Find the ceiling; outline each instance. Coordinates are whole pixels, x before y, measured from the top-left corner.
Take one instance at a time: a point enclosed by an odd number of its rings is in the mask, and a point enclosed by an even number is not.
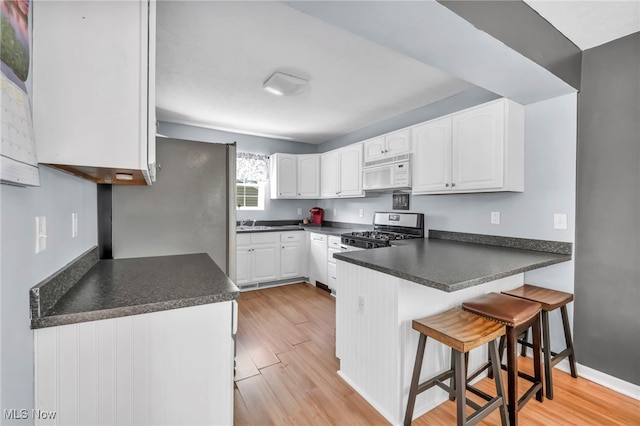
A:
[[[277,2],[217,1],[159,1],[157,7],[156,106],[158,120],[226,131],[315,144],[323,143],[381,121],[469,90],[475,86],[417,60]],[[525,0],[542,16],[559,29],[581,49],[594,43],[601,44],[627,34],[619,35],[622,27],[631,32],[638,31],[637,2],[553,1]],[[309,87],[300,95],[289,97],[275,96],[262,89],[263,83],[275,71],[281,71],[309,80]],[[616,4],[614,8],[601,10],[602,3]],[[573,16],[580,25],[571,25]]]
[[[636,32],[640,31],[640,0],[599,0],[523,0],[533,9],[561,32],[579,48],[584,51]]]

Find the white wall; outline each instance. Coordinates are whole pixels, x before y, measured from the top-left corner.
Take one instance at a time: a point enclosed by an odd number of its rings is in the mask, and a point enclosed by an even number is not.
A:
[[[0,184],[0,260],[1,376],[1,409],[33,409],[34,394],[33,333],[30,328],[29,307],[29,289],[65,266],[87,250],[97,244],[97,203],[96,184],[44,166],[40,166],[41,188],[21,188]],[[47,216],[47,250],[35,255],[35,216]],[[71,238],[71,212],[78,212],[78,238]],[[32,424],[34,419],[9,421],[3,418],[1,424]]]

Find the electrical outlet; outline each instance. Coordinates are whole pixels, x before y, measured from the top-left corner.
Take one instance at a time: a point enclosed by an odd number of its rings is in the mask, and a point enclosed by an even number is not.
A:
[[[500,224],[501,217],[500,216],[500,212],[491,212],[491,224]]]
[[[337,214],[337,209],[334,208],[333,211],[333,217],[335,218]]]
[[[78,214],[75,212],[73,212],[71,218],[71,224],[72,232],[71,234],[72,238],[76,238],[78,235]]]
[[[301,216],[302,212],[302,209],[301,208],[297,208],[297,215],[300,216]]]
[[[554,229],[565,230],[568,228],[567,219],[567,215],[565,214],[554,214]]]
[[[357,302],[358,301],[357,309],[357,313],[362,314],[366,313],[365,312],[365,300],[364,296],[358,296]]]
[[[358,213],[361,218],[363,217],[363,210],[364,209],[360,208]]]
[[[35,254],[37,254],[45,250],[46,250],[47,229],[46,228],[46,216],[39,216],[35,218],[36,228]]]

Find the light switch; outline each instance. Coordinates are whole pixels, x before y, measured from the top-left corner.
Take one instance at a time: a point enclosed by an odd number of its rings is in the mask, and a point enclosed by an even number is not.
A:
[[[45,250],[46,250],[47,229],[46,228],[46,216],[39,216],[35,218],[36,230],[35,253],[37,254]]]
[[[302,212],[302,209],[301,208],[297,208],[297,215],[300,216],[301,216]]]
[[[78,214],[74,211],[71,216],[71,224],[72,232],[71,234],[72,238],[76,238],[78,235]]]
[[[554,229],[565,230],[568,228],[567,219],[567,215],[565,214],[554,214]]]
[[[500,212],[491,212],[491,224],[500,224],[501,219],[500,216]]]

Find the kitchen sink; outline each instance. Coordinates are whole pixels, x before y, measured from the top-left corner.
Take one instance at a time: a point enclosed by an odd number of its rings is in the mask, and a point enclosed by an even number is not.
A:
[[[241,226],[237,226],[236,229],[238,231],[248,231],[252,230],[256,231],[261,230],[270,230],[274,228],[270,226],[263,226],[259,225],[257,226],[247,225],[243,225]]]

